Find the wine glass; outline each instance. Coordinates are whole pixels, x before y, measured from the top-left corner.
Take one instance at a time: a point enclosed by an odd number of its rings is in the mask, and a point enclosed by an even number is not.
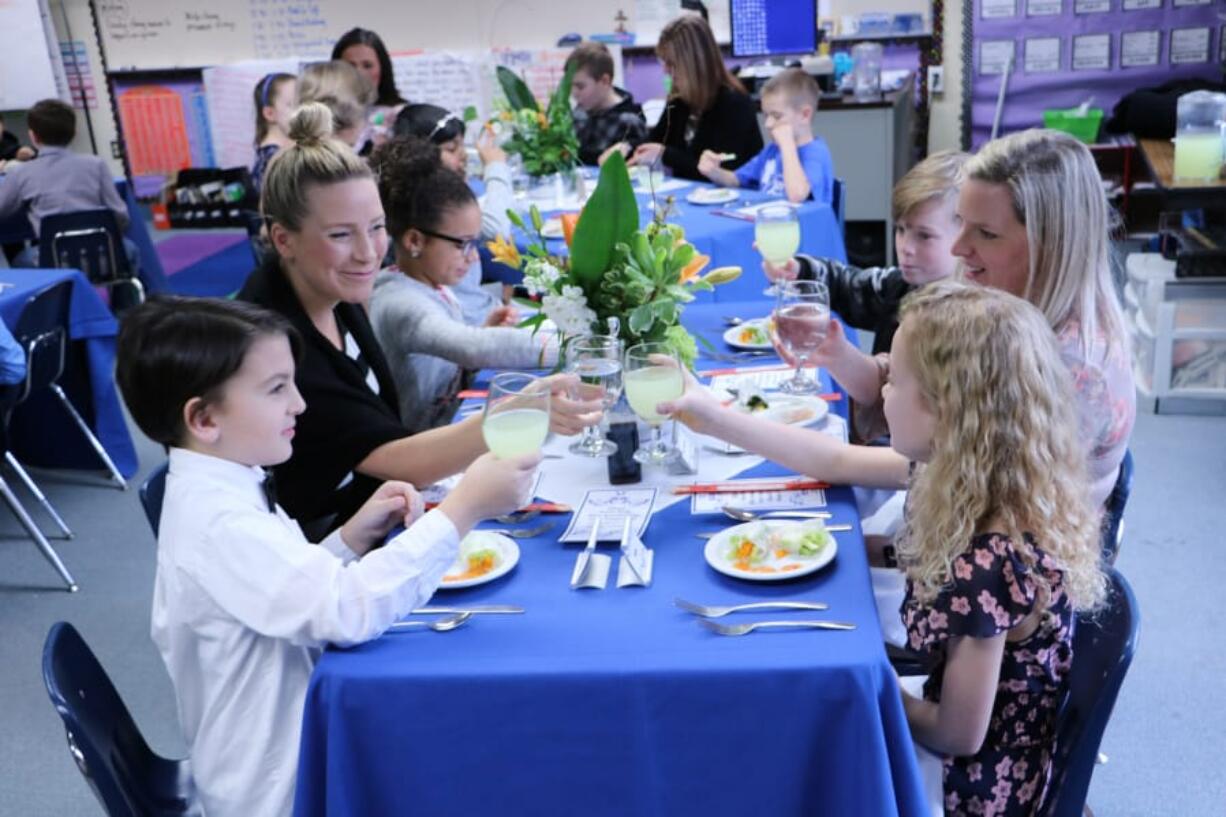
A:
[[[580,378],[580,387],[603,387],[602,403],[605,412],[617,402],[622,390],[621,342],[617,337],[609,335],[592,335],[575,339],[567,346],[568,370]],[[611,455],[617,451],[617,445],[603,437],[599,421],[595,424],[584,428],[581,438],[569,447],[570,452],[585,456],[598,457]]]
[[[796,371],[794,377],[779,386],[782,391],[792,394],[812,394],[817,392],[819,387],[816,381],[805,376],[804,369],[826,336],[830,319],[829,297],[826,285],[817,281],[804,280],[780,282],[773,318],[776,333],[784,349],[796,358]]]
[[[795,255],[800,246],[800,225],[796,209],[788,205],[780,204],[762,207],[757,212],[755,218],[755,240],[759,251],[766,260],[777,266],[783,265]],[[779,286],[773,282],[763,293],[771,298],[777,296]]]
[[[660,402],[676,399],[684,393],[684,380],[679,359],[666,343],[648,342],[633,346],[626,351],[623,369],[623,379],[626,396],[634,412],[651,426],[651,441],[636,452],[634,458],[641,463],[660,465],[668,463],[678,455],[677,449],[663,439],[660,426],[666,418],[655,410]]]
[[[483,415],[482,433],[489,450],[499,459],[509,459],[539,452],[548,433],[550,413],[550,391],[548,385],[534,375],[517,372],[506,372],[495,375],[490,384]]]

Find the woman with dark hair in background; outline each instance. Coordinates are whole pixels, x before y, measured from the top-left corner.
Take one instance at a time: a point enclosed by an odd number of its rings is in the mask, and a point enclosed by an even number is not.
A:
[[[332,52],[332,59],[347,62],[359,71],[370,83],[375,90],[375,99],[368,112],[369,144],[359,145],[360,152],[364,154],[387,139],[391,131],[392,124],[398,112],[407,102],[396,87],[393,68],[388,51],[380,37],[373,31],[361,28],[353,28],[345,33],[336,43]]]

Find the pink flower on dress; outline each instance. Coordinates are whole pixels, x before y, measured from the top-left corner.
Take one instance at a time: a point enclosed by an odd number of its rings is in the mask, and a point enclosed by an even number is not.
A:
[[[982,779],[982,765],[979,761],[968,765],[967,770],[968,780],[971,782],[977,782]]]
[[[954,572],[957,579],[964,581],[969,581],[973,576],[973,567],[965,558],[960,556],[954,562]]]
[[[1024,759],[1020,759],[1015,764],[1013,768],[1012,775],[1015,780],[1023,780],[1026,776],[1029,766],[1028,762]]]
[[[1007,612],[1000,607],[995,599],[987,589],[981,591],[977,599],[983,612],[992,616],[996,626],[1002,629],[1007,629],[1010,625],[1010,618]]]
[[[1012,767],[1013,762],[1011,758],[1006,756],[1001,758],[1001,759],[994,768],[995,774],[998,779],[1008,776]]]
[[[974,561],[985,570],[990,570],[995,560],[993,553],[989,550],[982,548],[977,548],[974,554]]]
[[[1017,797],[1019,804],[1025,804],[1029,802],[1034,798],[1040,779],[1037,777],[1023,784],[1018,788]]]
[[[969,599],[964,596],[956,596],[951,599],[950,607],[952,611],[961,615],[968,615],[971,610]]]
[[[961,804],[961,799],[957,792],[951,791],[945,794],[945,811],[951,813],[956,812]]]
[[[933,609],[929,614],[928,619],[928,624],[933,631],[944,630],[948,629],[948,616],[944,613]]]

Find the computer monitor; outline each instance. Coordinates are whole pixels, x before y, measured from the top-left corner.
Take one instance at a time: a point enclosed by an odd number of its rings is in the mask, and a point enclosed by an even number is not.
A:
[[[730,0],[732,51],[734,56],[741,57],[780,55],[813,53],[817,50],[819,35],[815,0]]]

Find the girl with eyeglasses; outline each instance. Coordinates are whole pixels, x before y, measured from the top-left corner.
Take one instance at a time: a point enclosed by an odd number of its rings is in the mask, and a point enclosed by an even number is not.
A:
[[[467,175],[466,125],[459,116],[437,105],[413,104],[405,107],[396,119],[394,130],[396,136],[418,137],[436,146],[439,158],[443,166],[466,179]],[[485,189],[478,201],[480,208],[480,237],[487,240],[512,233],[507,211],[515,206],[511,171],[506,154],[496,143],[491,132],[484,130],[474,143],[482,165],[481,180]],[[481,266],[475,264],[469,275],[452,289],[460,302],[465,321],[474,326],[481,326],[502,301],[482,288]]]
[[[255,114],[255,134],[256,156],[250,172],[255,191],[260,190],[265,169],[277,152],[291,143],[288,134],[289,120],[293,113],[297,92],[295,75],[286,73],[270,73],[262,78],[254,88],[253,99]]]
[[[557,358],[556,336],[538,335],[506,324],[514,323],[514,310],[503,305],[491,311],[483,326],[467,325],[453,289],[479,263],[476,250],[480,237],[481,212],[473,193],[461,177],[443,165],[434,146],[420,139],[399,136],[377,150],[372,159],[397,262],[377,275],[370,313],[376,336],[388,356],[399,396],[401,420],[413,432],[449,423],[458,407],[457,393],[469,385],[473,372],[482,368],[534,368],[553,365]]]

